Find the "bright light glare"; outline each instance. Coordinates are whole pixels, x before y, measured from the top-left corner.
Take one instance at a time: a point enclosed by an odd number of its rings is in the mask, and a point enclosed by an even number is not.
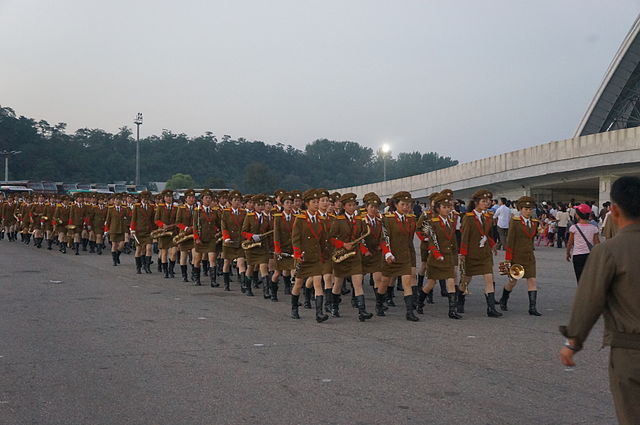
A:
[[[381,148],[382,152],[386,154],[386,153],[390,152],[391,148],[390,145],[385,143],[386,144],[383,144]]]

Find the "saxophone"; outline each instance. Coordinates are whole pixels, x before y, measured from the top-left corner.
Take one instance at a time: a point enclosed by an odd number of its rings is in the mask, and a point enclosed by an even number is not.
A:
[[[339,263],[348,259],[356,255],[356,250],[348,250],[343,247],[336,250],[333,254],[331,258],[332,262]],[[366,232],[362,235],[354,240],[349,243],[351,244],[355,244],[366,238],[370,233],[370,229],[368,225]]]
[[[242,249],[246,250],[261,246],[262,245],[262,241],[255,241],[251,239],[252,240],[246,240],[242,241],[241,245]],[[258,236],[263,237],[268,235],[274,232],[274,230],[271,230],[267,232],[262,234],[256,235]]]

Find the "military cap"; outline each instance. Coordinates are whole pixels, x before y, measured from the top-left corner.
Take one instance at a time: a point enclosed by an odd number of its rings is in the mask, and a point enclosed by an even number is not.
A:
[[[404,201],[409,202],[413,201],[412,197],[410,193],[406,191],[401,191],[396,193],[391,197],[396,201]]]
[[[490,199],[494,198],[492,192],[486,189],[481,189],[477,191],[472,195],[472,199],[477,199],[475,200],[484,199]]]
[[[252,201],[254,199],[252,199],[254,195],[250,194],[245,194],[242,198],[244,202]]]
[[[321,189],[317,189],[320,194],[319,196],[322,198],[323,197],[330,197],[330,195],[329,191],[323,188],[319,188]]]
[[[441,193],[437,192],[434,192],[430,194],[429,193],[428,197],[430,201],[432,201]]]
[[[293,196],[290,192],[284,192],[280,197],[281,201],[289,200],[293,201],[294,197]]]
[[[535,208],[536,204],[536,203],[535,199],[529,196],[522,196],[517,200],[516,205],[518,209],[525,208]]]
[[[232,199],[236,198],[241,199],[242,199],[242,195],[239,191],[235,190],[233,190],[229,192],[228,197]]]
[[[454,196],[454,194],[453,190],[449,189],[445,189],[441,191],[440,194],[446,196],[448,199],[453,200]]]
[[[274,196],[267,196],[265,199],[265,201],[267,201],[273,204],[277,203],[276,202],[276,197]]]
[[[303,199],[303,194],[301,191],[297,190],[294,190],[289,193],[292,195],[293,199]]]
[[[309,189],[302,194],[302,199],[306,201],[308,200],[315,199],[319,199],[320,197],[320,193],[318,190],[314,189]]]
[[[445,205],[449,205],[449,207],[452,203],[452,199],[449,197],[444,193],[438,193],[432,200],[434,206]]]
[[[222,190],[217,192],[219,198],[220,197],[228,197],[230,193],[228,190]]]
[[[173,190],[167,189],[166,189],[162,191],[160,195],[163,197],[166,196],[173,196]]]
[[[250,199],[256,204],[264,204],[265,200],[265,195],[261,194],[255,194],[257,195],[253,195]]]
[[[193,189],[189,189],[185,191],[184,194],[185,197],[190,196],[195,196],[195,191]]]
[[[288,193],[283,189],[279,188],[274,191],[274,196],[277,197],[281,197],[285,194]]]
[[[342,204],[344,204],[348,202],[356,202],[357,204],[357,195],[354,193],[345,193],[339,199]]]
[[[373,192],[368,192],[370,193],[365,194],[363,198],[363,203],[366,205],[370,205],[379,206],[383,203],[377,194]]]
[[[334,191],[331,195],[334,200],[335,201],[339,200],[341,196],[340,192]]]
[[[149,199],[151,196],[151,192],[147,191],[149,190],[144,190],[146,191],[143,191],[139,194],[140,198]]]
[[[203,198],[204,196],[208,196],[212,197],[213,196],[213,192],[212,191],[208,189],[204,189],[200,194],[200,197]]]

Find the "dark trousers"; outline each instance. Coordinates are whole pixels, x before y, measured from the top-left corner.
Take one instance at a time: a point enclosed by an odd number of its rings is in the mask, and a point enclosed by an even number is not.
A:
[[[508,232],[508,228],[505,228],[497,227],[497,230],[499,241],[497,248],[498,249],[506,249],[507,238]]]
[[[578,255],[573,255],[573,264],[575,273],[577,280],[578,283],[587,260],[589,254],[580,254]]]
[[[566,229],[568,228],[564,227],[558,227],[557,242],[557,246],[558,248],[562,248],[563,244],[563,242],[567,242],[565,241]]]
[[[640,424],[640,350],[613,347],[610,352],[609,371],[610,388],[613,398],[616,412],[618,419],[620,425]]]

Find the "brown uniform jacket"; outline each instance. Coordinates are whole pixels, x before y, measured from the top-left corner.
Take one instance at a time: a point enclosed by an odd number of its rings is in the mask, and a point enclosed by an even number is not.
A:
[[[258,216],[256,212],[251,212],[246,214],[243,222],[242,229],[242,237],[246,240],[250,240],[254,234],[262,234],[267,232],[271,230],[271,224],[269,218],[263,214],[261,216],[261,220]],[[263,244],[263,246],[268,247],[267,244]]]
[[[178,226],[181,231],[188,227],[193,226],[193,219],[194,215],[197,210],[197,207],[194,203],[193,207],[186,204],[178,207],[177,209],[175,222]]]
[[[91,207],[89,211],[88,216],[89,223],[93,231],[98,233],[102,232],[106,221],[108,210],[108,206],[102,206],[96,205]]]
[[[133,209],[130,225],[130,229],[138,234],[143,235],[147,235],[151,233],[155,228],[154,220],[155,212],[154,207],[149,204],[146,205],[146,209],[141,203],[135,203]]]
[[[218,238],[218,233],[220,230],[220,211],[217,207],[209,206],[209,212],[207,213],[204,206],[200,206],[194,213],[193,220],[194,240],[200,240],[203,242],[209,242]]]
[[[54,222],[55,220],[54,226],[58,227],[57,231],[61,231],[69,223],[70,211],[70,207],[63,204],[57,204],[54,215]]]
[[[115,206],[109,206],[108,208],[107,215],[105,221],[104,231],[109,232],[113,234],[122,234],[126,233],[128,227],[129,219],[131,212],[129,208],[125,206],[120,206],[119,212]]]
[[[284,253],[293,255],[292,239],[292,233],[294,222],[296,217],[293,213],[289,215],[289,221],[284,212],[273,214],[274,220],[274,249],[276,254]]]
[[[243,240],[242,234],[242,228],[244,220],[247,211],[239,207],[237,214],[234,214],[231,208],[226,208],[222,211],[221,222],[220,220],[223,239],[224,241],[228,239],[234,242],[239,242]]]
[[[566,338],[575,338],[577,347],[581,348],[591,329],[601,315],[603,315],[605,328],[604,343],[615,348],[625,348],[640,349],[640,286],[637,281],[640,274],[640,263],[638,259],[637,248],[640,244],[640,223],[636,223],[618,230],[616,237],[595,246],[589,256],[578,286],[568,326],[561,326],[560,331]]]
[[[428,243],[428,249],[430,253],[428,260],[428,264],[435,263],[439,265],[449,265],[453,266],[457,265],[457,259],[458,249],[455,234],[456,222],[451,218],[444,219],[448,222],[449,226],[441,219],[443,218],[439,216],[431,219],[432,228],[436,237],[438,245],[437,248],[434,241],[429,238]],[[439,257],[445,257],[442,261],[438,260]]]
[[[178,207],[171,205],[167,206],[164,202],[156,205],[155,212],[155,225],[159,228],[173,224],[175,224]]]
[[[390,252],[395,258],[395,263],[400,263],[411,262],[411,256],[415,256],[415,249],[413,245],[413,238],[416,227],[415,215],[411,214],[405,215],[403,223],[396,212],[385,214],[383,218],[391,246],[384,242],[382,248],[385,255]]]
[[[534,240],[537,234],[539,223],[537,219],[530,219],[531,227],[527,226],[521,217],[512,217],[509,227],[506,246],[505,261],[520,264],[526,268],[535,266],[535,261],[533,245]]]
[[[85,220],[85,205],[79,205],[75,202],[70,205],[69,218],[67,224],[76,226],[76,228],[81,228]]]
[[[483,224],[478,219],[474,211],[472,211],[465,214],[462,224],[462,233],[460,250],[460,254],[471,259],[485,257],[487,249],[490,253],[492,247],[496,244],[490,235],[493,222],[493,215],[489,212],[483,213]],[[479,247],[482,236],[488,236],[483,248]]]
[[[312,263],[323,262],[327,257],[325,241],[327,240],[327,236],[323,222],[324,219],[320,217],[320,213],[316,215],[316,222],[312,223],[307,212],[296,215],[292,232],[292,243],[294,255],[297,259],[303,258],[305,263]]]

